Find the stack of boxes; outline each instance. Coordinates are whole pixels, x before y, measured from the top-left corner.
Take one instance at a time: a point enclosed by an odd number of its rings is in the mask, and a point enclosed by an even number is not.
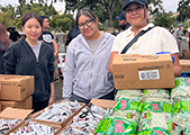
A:
[[[0,98],[1,110],[5,109],[7,107],[11,107],[25,109],[31,109],[32,107],[32,96],[31,96],[34,92],[34,78],[33,76],[29,76],[11,75],[0,75]]]

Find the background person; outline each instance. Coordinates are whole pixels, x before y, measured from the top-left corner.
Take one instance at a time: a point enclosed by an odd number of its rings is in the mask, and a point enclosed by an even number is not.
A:
[[[54,102],[54,80],[53,76],[54,70],[54,56],[52,48],[44,43],[40,42],[38,39],[42,32],[42,25],[41,18],[35,14],[31,13],[28,13],[23,17],[22,22],[22,29],[26,36],[26,39],[19,40],[19,41],[12,44],[11,44],[4,55],[5,65],[5,73],[7,74],[26,75],[30,75],[34,76],[35,80],[35,90],[33,96],[33,107],[34,111],[37,111],[42,109],[49,105],[53,104]]]
[[[108,71],[108,66],[111,49],[113,42],[115,38],[113,35],[99,31],[98,26],[97,28],[98,23],[98,19],[90,9],[84,8],[77,13],[76,20],[76,25],[80,28],[81,34],[74,38],[69,45],[67,50],[65,66],[64,71],[63,90],[62,97],[67,100],[69,99],[73,100],[77,100],[80,102],[88,103],[93,98],[110,99],[114,99],[114,86],[113,79],[112,75]]]
[[[5,28],[4,25],[3,26],[0,22],[0,74],[4,74],[5,73],[4,68],[4,63],[3,56],[5,52],[10,44],[10,41]]]
[[[58,48],[57,44],[54,39],[54,37],[51,32],[47,31],[46,30],[50,27],[49,24],[48,20],[46,16],[41,16],[43,27],[43,31],[40,37],[39,36],[39,40],[51,46],[54,51],[54,54],[55,58],[58,58]]]
[[[118,19],[119,26],[120,26],[122,30],[126,30],[127,29],[131,26],[126,19],[125,14],[123,11],[120,15],[120,16],[115,17]]]
[[[129,0],[125,0],[123,10],[125,11],[126,17],[131,26],[133,26],[118,35],[117,36],[115,40],[113,45],[110,59],[109,68],[110,73],[112,73],[112,64],[114,57],[116,54],[120,54],[125,47],[140,31],[150,29],[148,28],[154,27],[149,31],[143,35],[139,37],[137,41],[127,50],[126,54],[133,54],[150,55],[154,55],[158,52],[170,52],[175,59],[175,63],[173,65],[174,73],[175,77],[179,77],[181,74],[181,67],[179,63],[179,60],[178,55],[179,51],[176,42],[174,38],[169,31],[164,28],[160,27],[155,27],[152,23],[148,24],[147,22],[148,12],[148,6],[146,0],[132,0],[134,1]]]
[[[15,30],[15,27],[11,27],[7,28],[7,31],[11,32],[10,33],[9,38],[14,42],[15,42],[20,38],[20,34]]]
[[[73,28],[69,31],[65,45],[68,46],[69,44],[72,40],[74,38],[80,34],[81,33],[78,27],[77,26]]]
[[[181,41],[182,37],[181,32],[182,34],[181,28],[182,30],[182,24],[180,24],[179,23],[178,28],[176,28],[173,34],[173,35],[177,42],[179,51],[180,51],[180,55],[182,55],[181,50]]]

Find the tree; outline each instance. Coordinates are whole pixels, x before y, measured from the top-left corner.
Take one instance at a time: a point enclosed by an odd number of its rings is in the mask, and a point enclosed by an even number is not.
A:
[[[157,26],[165,27],[166,28],[170,28],[172,25],[174,21],[174,18],[171,17],[171,13],[167,13],[165,12],[162,14],[160,14],[156,16],[154,20],[154,24]]]
[[[178,21],[184,21],[185,19],[189,19],[190,17],[190,0],[183,0],[179,1],[178,5],[178,9],[176,10],[180,13],[179,14],[177,18]]]
[[[8,9],[10,10],[8,10],[5,12],[0,12],[0,21],[5,27],[6,28],[11,27],[9,26],[13,26],[14,22],[14,20],[12,18],[12,14],[13,14],[12,10]]]

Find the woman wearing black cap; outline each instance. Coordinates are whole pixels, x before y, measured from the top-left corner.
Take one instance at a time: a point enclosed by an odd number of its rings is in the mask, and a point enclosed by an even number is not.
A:
[[[144,35],[140,36],[139,37],[137,41],[133,43],[125,53],[128,54],[136,54],[149,55],[153,55],[157,53],[158,52],[170,52],[175,59],[175,63],[173,65],[174,73],[177,78],[181,75],[181,68],[179,62],[178,54],[179,52],[178,47],[174,38],[165,28],[159,27],[154,27],[153,23],[148,24],[147,22],[148,14],[148,8],[146,0],[125,0],[123,9],[125,12],[126,17],[127,21],[131,24],[131,27],[125,31],[119,34],[115,39],[114,43],[112,47],[112,51],[110,59],[109,68],[109,72],[113,73],[112,72],[112,65],[113,59],[116,54],[121,54],[121,53],[127,44],[142,31],[147,31]]]

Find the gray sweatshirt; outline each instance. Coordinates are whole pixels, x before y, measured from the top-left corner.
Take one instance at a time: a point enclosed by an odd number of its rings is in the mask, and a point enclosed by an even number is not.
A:
[[[64,70],[63,93],[62,98],[67,99],[71,98],[72,94],[73,93],[78,96],[89,100],[93,98],[99,98],[108,94],[114,90],[114,86],[113,79],[112,75],[109,73],[108,68],[109,60],[111,52],[112,45],[115,38],[113,35],[107,33],[103,33],[105,34],[105,38],[101,44],[99,46],[96,52],[93,54],[87,42],[82,34],[78,35],[75,39],[73,39],[69,45],[68,50],[66,56],[66,58]]]

